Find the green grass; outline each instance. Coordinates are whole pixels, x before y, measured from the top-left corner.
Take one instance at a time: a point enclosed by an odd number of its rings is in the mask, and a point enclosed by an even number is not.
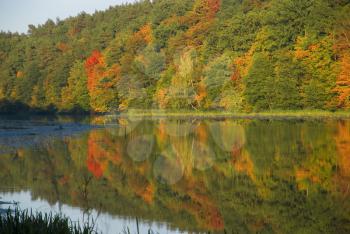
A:
[[[338,111],[334,112],[319,110],[309,110],[287,111],[271,111],[265,112],[243,113],[239,113],[223,111],[173,111],[151,110],[131,110],[118,114],[123,117],[125,116],[138,117],[207,117],[214,117],[212,118],[219,117],[242,118],[350,118],[350,111]]]
[[[50,234],[54,233],[65,234],[88,234],[97,233],[93,229],[93,227],[89,227],[86,223],[82,226],[78,223],[72,222],[69,218],[59,215],[48,214],[38,213],[34,213],[26,211],[21,211],[17,210],[13,212],[8,211],[7,213],[0,215],[0,233],[3,234]]]

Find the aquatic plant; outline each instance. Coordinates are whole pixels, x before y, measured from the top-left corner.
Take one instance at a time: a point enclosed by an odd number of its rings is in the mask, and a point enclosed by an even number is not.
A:
[[[74,222],[68,218],[59,214],[48,213],[34,212],[26,210],[15,210],[13,211],[9,210],[0,216],[0,233],[5,234],[32,234],[36,233],[45,234],[53,233],[70,234],[90,234],[97,233],[93,225],[86,223],[82,225],[78,222]]]

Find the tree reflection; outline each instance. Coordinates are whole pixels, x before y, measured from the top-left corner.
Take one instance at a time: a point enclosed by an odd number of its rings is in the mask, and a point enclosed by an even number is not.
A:
[[[171,120],[167,119],[149,120],[144,119],[131,126],[128,120],[112,120],[123,124],[92,130],[86,134],[58,139],[51,139],[49,143],[33,148],[23,148],[2,155],[0,161],[0,178],[4,188],[15,185],[18,190],[24,187],[30,188],[35,197],[44,198],[52,203],[59,202],[81,207],[87,211],[95,209],[126,217],[136,217],[146,220],[167,222],[170,227],[192,232],[215,231],[240,232],[270,232],[274,233],[307,232],[334,232],[345,233],[350,231],[350,202],[348,198],[350,175],[350,121],[252,120]]]

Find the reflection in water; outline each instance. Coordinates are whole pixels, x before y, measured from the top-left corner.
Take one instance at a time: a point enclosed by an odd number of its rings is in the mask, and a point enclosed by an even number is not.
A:
[[[347,198],[349,193],[350,193],[350,122],[346,122],[342,121],[338,123],[338,132],[336,137],[335,140],[337,148],[338,158],[337,157],[339,168],[338,172],[334,178],[336,181],[340,186],[341,191],[345,198]]]
[[[151,135],[141,135],[143,136],[138,136],[134,139],[129,141],[128,143],[127,152],[128,150],[128,155],[136,162],[141,162],[146,160],[152,153],[154,142],[153,136]]]
[[[350,121],[340,120],[309,121],[295,120],[236,120],[224,119],[220,120],[172,119],[125,119],[99,117],[91,121],[95,124],[104,124],[104,128],[92,129],[79,135],[60,138],[53,137],[36,147],[19,147],[16,151],[2,154],[0,160],[0,178],[1,182],[0,193],[29,190],[33,199],[42,199],[51,204],[66,204],[61,207],[79,207],[84,213],[92,210],[109,216],[108,222],[111,230],[122,230],[121,220],[135,220],[139,218],[154,229],[164,233],[165,226],[153,225],[149,223],[164,223],[169,231],[200,232],[205,231],[251,233],[261,232],[274,233],[350,233]]]
[[[164,151],[162,155],[158,156],[156,160],[153,165],[154,175],[159,181],[167,184],[172,185],[178,182],[183,176],[183,172],[184,168],[183,164],[181,160],[177,155],[173,153],[171,149],[170,150]]]

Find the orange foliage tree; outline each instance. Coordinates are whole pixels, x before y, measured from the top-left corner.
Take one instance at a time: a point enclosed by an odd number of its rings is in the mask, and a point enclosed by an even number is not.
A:
[[[194,5],[193,10],[186,15],[177,19],[178,23],[187,25],[190,28],[178,37],[171,38],[169,42],[170,48],[174,48],[181,47],[184,45],[191,46],[201,46],[214,22],[215,17],[221,6],[221,0],[197,0]]]
[[[350,15],[349,17],[350,7],[346,8],[341,12],[337,23],[335,36],[336,40],[334,47],[340,58],[340,72],[338,75],[335,89],[334,90],[337,95],[337,106],[346,109],[350,109]]]
[[[146,46],[152,43],[153,39],[152,33],[152,29],[151,24],[146,24],[139,29],[139,31],[135,32],[132,36],[127,43],[127,47],[128,53],[133,54],[137,53],[137,51]]]
[[[337,102],[338,104],[337,105],[339,108],[350,109],[350,52],[349,54],[345,54],[341,57],[340,64],[341,70],[337,78],[336,86],[334,90],[337,94],[337,98],[338,98]]]
[[[197,0],[194,6],[193,15],[194,16],[202,17],[205,18],[210,19],[214,17],[219,10],[221,5],[221,0]]]
[[[187,38],[187,44],[195,46],[201,45],[205,38],[205,37],[213,23],[217,12],[219,11],[221,4],[221,0],[200,0],[195,4],[193,12],[189,17],[192,21],[197,22],[193,26],[189,28],[185,35],[186,40]]]

